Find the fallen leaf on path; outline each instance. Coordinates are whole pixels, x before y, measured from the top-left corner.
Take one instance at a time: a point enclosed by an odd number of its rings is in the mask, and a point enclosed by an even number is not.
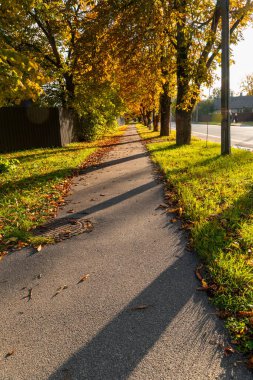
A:
[[[197,278],[201,281],[203,280],[203,276],[201,275],[200,270],[204,267],[201,265],[197,267],[195,271],[195,274]]]
[[[59,286],[56,290],[56,291],[52,297],[53,298],[57,296],[61,291],[66,289],[69,287],[66,285],[62,286]]]
[[[177,219],[176,218],[173,218],[169,221],[172,223],[176,223],[177,221]]]
[[[102,195],[102,197],[106,195],[104,194],[100,194],[101,197]]]
[[[178,208],[167,208],[166,212],[169,213],[177,213],[178,212]]]
[[[14,354],[15,350],[14,352],[14,349],[10,351],[5,355],[5,359],[6,359]]]
[[[42,249],[42,245],[40,245],[37,247],[36,248],[39,253]]]
[[[209,289],[209,287],[207,283],[204,279],[201,280],[202,286],[204,289]]]
[[[139,305],[131,308],[130,310],[133,311],[137,311],[144,310],[152,306],[153,305],[143,304],[141,305]]]
[[[87,275],[83,275],[80,279],[78,283],[78,284],[83,282],[87,280],[90,276],[90,274],[85,274]]]
[[[86,221],[86,223],[87,231],[90,232],[94,229],[94,226],[92,222],[90,221]]]
[[[234,353],[236,351],[230,346],[228,346],[224,348],[224,352],[226,356],[227,356]]]
[[[253,356],[251,356],[248,361],[247,364],[248,368],[253,369]]]
[[[70,210],[68,210],[67,213],[74,213],[74,210],[72,209]]]
[[[155,210],[162,209],[167,209],[168,207],[168,206],[164,204],[160,204]]]
[[[27,298],[28,299],[28,303],[32,298],[32,288],[29,288],[28,290],[28,294],[21,299],[23,299]]]

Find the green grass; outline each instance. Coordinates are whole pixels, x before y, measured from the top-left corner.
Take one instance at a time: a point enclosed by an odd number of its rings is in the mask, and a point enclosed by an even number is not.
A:
[[[222,310],[227,311],[230,316],[227,322],[233,338],[237,340],[243,349],[253,349],[253,318],[241,318],[237,316],[243,311],[251,312],[253,317],[253,156],[251,152],[233,149],[232,156],[220,156],[220,145],[216,143],[209,143],[206,149],[205,142],[194,138],[190,146],[176,147],[173,134],[169,141],[160,141],[157,133],[152,133],[142,126],[138,126],[139,133],[144,139],[148,139],[147,147],[151,154],[152,159],[159,165],[173,188],[183,212],[184,222],[191,225],[191,243],[205,264],[208,272],[205,280],[215,289],[213,303]],[[246,325],[242,329],[241,325]]]
[[[0,172],[0,258],[6,253],[6,249],[11,246],[21,247],[28,243],[37,244],[44,242],[43,238],[34,237],[31,232],[32,229],[54,216],[59,205],[63,203],[64,197],[68,192],[70,180],[74,170],[86,161],[89,156],[101,147],[100,141],[86,143],[74,143],[62,148],[37,149],[22,151],[0,155],[4,160],[18,160],[18,163],[15,161],[15,166],[6,171]],[[114,136],[121,134],[123,129],[121,127]],[[113,137],[110,134],[107,138]]]

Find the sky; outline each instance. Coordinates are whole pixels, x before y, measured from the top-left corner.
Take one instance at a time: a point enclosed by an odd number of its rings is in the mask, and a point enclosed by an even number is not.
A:
[[[235,95],[240,95],[241,90],[240,89],[240,85],[243,80],[247,74],[253,74],[253,26],[246,28],[243,34],[244,39],[239,42],[236,46],[232,46],[233,58],[236,64],[231,65],[230,70],[230,87],[232,91],[233,91]],[[219,80],[214,83],[213,88],[220,87],[220,82]],[[217,74],[220,78],[221,73],[221,69],[218,69]],[[207,96],[208,94],[208,90],[204,90],[204,94]]]

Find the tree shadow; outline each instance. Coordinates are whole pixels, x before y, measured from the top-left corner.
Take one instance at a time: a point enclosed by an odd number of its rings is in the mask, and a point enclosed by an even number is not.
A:
[[[166,373],[168,379],[177,378],[177,374],[193,374],[201,368],[203,378],[220,364],[223,369],[223,374],[220,378],[224,380],[230,380],[232,373],[234,379],[250,379],[250,374],[243,368],[237,368],[238,376],[234,375],[233,359],[220,359],[224,354],[219,342],[212,345],[208,342],[218,335],[222,342],[227,341],[227,337],[224,333],[222,322],[215,316],[210,316],[214,309],[207,304],[207,298],[201,294],[196,292],[197,282],[193,275],[193,269],[194,261],[188,253],[184,253],[156,278],[141,292],[121,311],[100,330],[96,331],[91,340],[87,339],[84,345],[64,362],[56,371],[49,376],[48,380],[61,380],[66,376],[72,380],[86,379],[103,380],[127,380],[141,363],[153,350],[157,343],[163,341],[165,346],[160,344],[159,349],[160,364],[156,362],[156,358],[151,355],[152,367],[152,377],[159,379],[164,367],[168,367]]]
[[[41,187],[46,183],[51,180],[58,179],[63,179],[65,178],[76,170],[76,167],[72,166],[61,170],[61,169],[44,174],[34,175],[17,180],[8,181],[0,186],[0,194],[3,194],[5,196],[17,191],[18,190],[22,191],[27,189],[31,190],[36,187]],[[141,158],[145,157],[149,154],[145,153],[142,153],[119,159],[106,162],[90,167],[83,169],[78,170],[78,174],[82,174],[91,173],[101,169],[106,168],[122,163]]]
[[[48,380],[61,380],[65,371],[71,379],[96,379],[111,380],[127,379],[142,360],[146,356],[163,334],[176,316],[178,315],[195,294],[196,281],[192,277],[192,265],[189,266],[190,257],[186,254],[177,260],[163,272],[139,294],[112,320],[78,351],[73,354],[59,369],[48,378]],[[187,284],[185,282],[182,273],[184,273]],[[187,281],[189,275],[192,281]],[[190,343],[194,344],[194,340]]]
[[[107,161],[100,163],[97,165],[83,169],[80,170],[80,174],[84,174],[89,173],[102,169],[106,168],[123,163],[134,160],[137,160],[141,158],[148,157],[148,153],[146,152],[142,153],[141,153],[118,159],[109,161]]]
[[[75,221],[82,220],[86,215],[89,216],[94,213],[114,206],[122,202],[140,194],[149,190],[157,186],[157,182],[154,180],[138,187],[130,190],[124,193],[100,203],[77,212],[70,215],[59,218],[54,219],[42,226],[40,226],[34,231],[37,236],[42,235],[49,230],[53,233],[53,231],[58,229],[59,227],[63,227],[67,225],[71,224],[71,221]],[[31,253],[34,254],[34,252]]]
[[[27,150],[15,152],[12,153],[15,157],[17,159],[21,162],[25,161],[29,159],[33,160],[37,158],[40,159],[46,158],[49,156],[55,155],[60,153],[61,154],[68,152],[80,151],[84,149],[91,149],[95,147],[91,146],[88,146],[86,147],[73,147],[53,148],[44,148],[43,152],[42,149],[38,149],[38,152],[37,152],[33,150],[33,153],[28,154],[24,154],[28,151]],[[11,153],[5,153],[6,157],[7,156]]]

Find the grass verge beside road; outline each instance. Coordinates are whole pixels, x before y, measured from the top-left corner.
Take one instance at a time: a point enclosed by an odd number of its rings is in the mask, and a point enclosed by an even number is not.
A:
[[[232,156],[220,156],[220,144],[211,143],[205,148],[205,142],[194,138],[190,146],[176,147],[173,134],[166,142],[166,138],[159,139],[159,133],[151,132],[146,128],[139,125],[138,130],[142,138],[146,140],[148,149],[154,162],[158,164],[168,180],[168,198],[179,202],[174,211],[183,217],[183,223],[186,228],[191,230],[190,245],[195,248],[205,265],[205,269],[199,269],[197,274],[202,283],[202,290],[207,291],[220,311],[219,315],[226,318],[226,324],[230,331],[234,343],[244,351],[253,351],[253,345],[253,153],[234,148]]]
[[[68,193],[70,184],[74,171],[83,165],[89,158],[94,153],[103,147],[106,148],[106,144],[110,144],[112,138],[121,135],[124,129],[122,126],[115,134],[107,136],[104,140],[87,143],[74,143],[62,148],[52,148],[28,150],[5,154],[1,154],[1,158],[9,160],[14,163],[7,171],[0,173],[0,259],[4,256],[10,247],[21,248],[28,244],[38,245],[46,241],[45,238],[33,236],[32,229],[44,223],[51,217],[55,215],[58,208],[64,201],[64,196]]]

